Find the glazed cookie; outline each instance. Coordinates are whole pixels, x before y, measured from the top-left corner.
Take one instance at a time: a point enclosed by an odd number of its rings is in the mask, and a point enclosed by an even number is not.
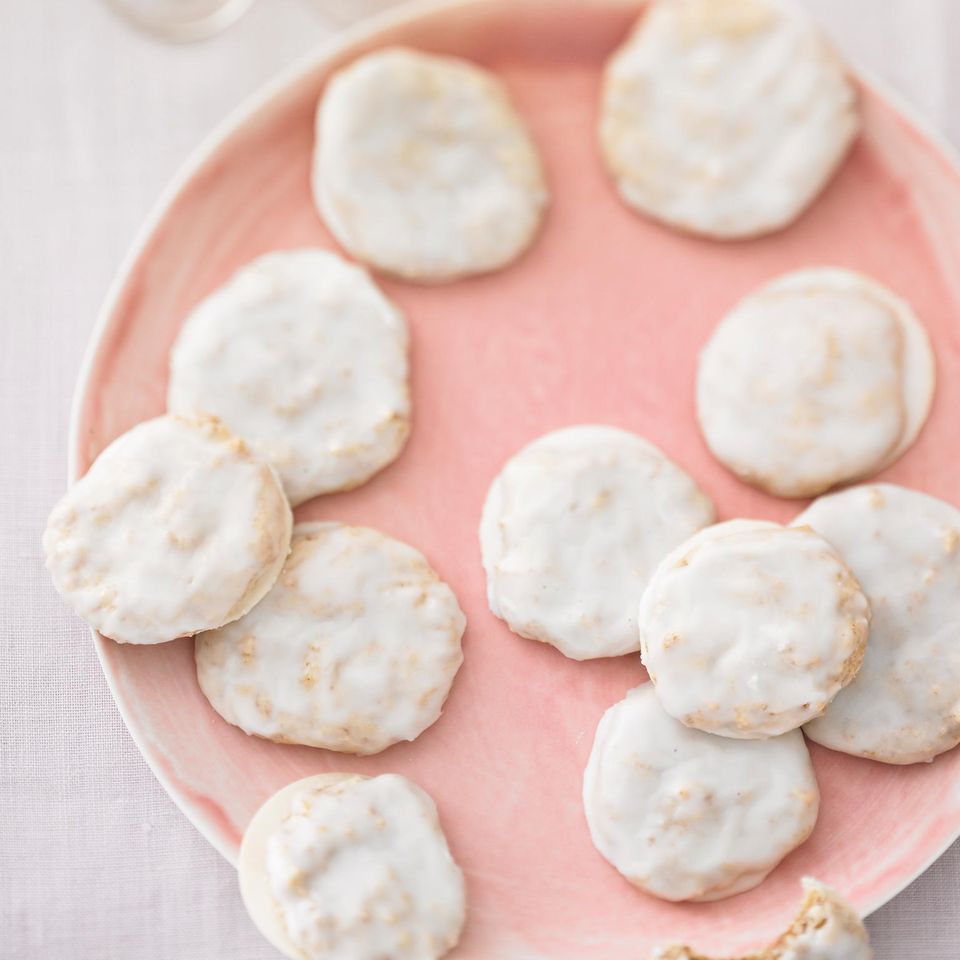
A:
[[[657,568],[641,600],[639,616],[641,655],[665,712],[690,727],[732,738],[766,738],[785,733],[820,715],[837,693],[853,679],[862,660],[869,630],[869,605],[853,574],[826,540],[807,528],[785,528],[773,523],[737,520],[707,528],[671,552]]]
[[[802,882],[804,894],[799,913],[790,928],[770,946],[741,960],[872,960],[873,956],[866,929],[858,913],[836,890],[811,878],[804,878]],[[688,947],[674,946],[656,952],[651,960],[710,960]]]
[[[960,510],[929,495],[887,484],[857,487],[817,500],[794,521],[812,527],[836,547],[863,585],[873,611],[870,638],[862,668],[852,684],[838,695],[825,714],[805,727],[808,737],[834,750],[890,763],[903,764],[927,760],[960,744]]]
[[[318,106],[312,188],[318,210],[339,243],[354,256],[386,272],[417,281],[441,281],[497,269],[517,258],[531,242],[545,210],[547,191],[538,154],[502,83],[493,74],[461,59],[430,55],[403,48],[391,48],[364,55],[332,77]]]
[[[219,714],[248,733],[280,742],[304,744],[349,753],[374,754],[399,741],[414,739],[437,720],[462,659],[461,640],[466,622],[454,595],[418,551],[375,530],[336,523],[308,523],[294,528],[291,554],[271,592],[244,619],[196,638],[196,665],[200,687]]]
[[[165,416],[141,423],[112,442],[52,510],[42,540],[48,568],[58,591],[93,629],[120,643],[153,644],[215,628],[243,616],[272,586],[288,553],[292,523],[290,509],[275,472],[214,418]]]
[[[610,60],[605,71],[599,132],[602,153],[621,196],[630,207],[675,227],[714,238],[729,239],[765,234],[790,224],[814,201],[847,153],[860,127],[857,95],[843,64],[805,12],[787,0],[652,0],[632,35]]]
[[[800,730],[764,741],[745,741],[716,737],[687,727],[663,713],[651,684],[644,684],[607,711],[600,722],[584,778],[583,799],[591,836],[598,851],[630,882],[665,900],[716,900],[756,887],[791,850],[803,843],[815,825],[820,797],[809,755]]]
[[[359,486],[398,456],[409,433],[408,336],[405,320],[362,269],[321,248],[270,253],[250,263],[192,311],[171,352],[168,406],[173,413],[207,412],[217,416],[277,469],[289,499],[295,505],[317,495]]]
[[[927,334],[908,305],[875,282],[847,270],[811,269],[784,275],[744,299],[722,321],[701,353],[697,384],[698,419],[706,441],[715,456],[742,479],[780,497],[812,496],[838,484],[879,470],[913,444],[929,412],[935,381],[933,357]]]
[[[577,660],[626,654],[639,648],[635,608],[651,573],[664,554],[714,519],[713,507],[691,478],[648,442],[623,430],[602,426],[576,426],[549,433],[526,446],[507,463],[490,488],[480,524],[480,541],[490,609],[521,636],[553,644],[567,656]]]
[[[408,779],[392,773],[371,778],[346,774],[324,774],[297,781],[274,794],[257,812],[244,834],[238,864],[241,895],[253,922],[273,946],[293,960],[438,960],[458,942],[467,909],[463,874],[451,856],[432,798]]]

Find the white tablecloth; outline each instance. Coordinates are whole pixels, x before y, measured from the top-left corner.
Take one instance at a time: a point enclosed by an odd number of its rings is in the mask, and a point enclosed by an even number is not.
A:
[[[0,958],[21,960],[264,960],[277,956],[250,925],[238,898],[235,873],[196,832],[161,789],[135,749],[113,705],[85,628],[57,599],[41,566],[39,536],[46,513],[63,491],[69,399],[85,342],[115,268],[156,196],[198,140],[263,80],[317,43],[348,15],[377,0],[260,0],[240,23],[217,39],[196,46],[172,47],[153,42],[115,21],[98,0],[0,0],[0,638]],[[960,144],[960,21],[957,0],[807,0],[845,50],[884,77]],[[879,960],[957,960],[960,956],[960,844],[869,922]]]

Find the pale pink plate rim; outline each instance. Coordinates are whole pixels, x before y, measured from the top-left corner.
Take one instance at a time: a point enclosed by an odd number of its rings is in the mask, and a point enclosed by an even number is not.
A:
[[[68,483],[78,480],[81,442],[81,413],[103,340],[130,277],[155,231],[180,193],[220,146],[310,73],[359,44],[371,40],[383,31],[439,13],[484,5],[488,0],[413,0],[379,14],[341,31],[268,81],[227,115],[193,150],[157,200],[134,239],[111,284],[88,341],[72,399],[68,439]],[[230,864],[236,865],[236,851],[194,811],[191,798],[180,791],[126,709],[106,652],[109,641],[91,631],[108,687],[130,735],[154,775],[190,822]],[[869,71],[856,64],[851,68],[861,83],[870,86],[931,149],[960,188],[960,157],[951,144],[907,103]],[[932,848],[917,870],[896,878],[864,905],[866,915],[881,907],[912,883],[960,837],[960,819]],[[526,0],[540,5],[593,6],[597,0]],[[637,0],[601,0],[608,7],[639,7]]]

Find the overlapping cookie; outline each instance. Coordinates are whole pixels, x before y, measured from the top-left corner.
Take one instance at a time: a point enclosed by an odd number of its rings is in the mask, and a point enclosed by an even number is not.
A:
[[[171,351],[168,408],[176,414],[213,413],[277,469],[290,502],[296,505],[317,495],[356,487],[398,457],[410,430],[410,410],[407,325],[397,308],[381,293],[365,271],[329,251],[309,248],[271,253],[248,264],[192,311]]]
[[[903,764],[928,760],[960,743],[960,510],[931,496],[889,484],[855,487],[817,500],[793,522],[815,528],[837,548],[860,580],[873,610],[869,644],[859,674],[835,699],[824,715],[804,726],[810,739],[836,750],[889,763]]]
[[[91,627],[119,643],[154,644],[220,627],[245,615],[271,588],[289,551],[292,517],[275,471],[214,418],[165,416],[139,424],[109,445],[52,510],[42,539],[47,565],[56,588]]]
[[[805,743],[799,730],[764,741],[746,741],[714,736],[686,727],[664,713],[650,684],[644,684],[608,710],[600,721],[584,779],[583,802],[592,838],[599,852],[630,882],[666,900],[715,900],[754,888],[792,850],[808,837],[817,819],[819,791]]]
[[[198,637],[196,645],[197,675],[201,688],[215,709],[226,719],[248,733],[280,742],[304,744],[348,753],[372,754],[400,741],[412,740],[437,720],[462,659],[461,640],[466,621],[454,595],[417,550],[372,529],[329,523],[299,524],[294,530],[291,553],[272,591],[241,620]]]
[[[832,699],[855,677],[863,658],[869,630],[870,607],[856,579],[833,547],[809,528],[786,528],[771,522],[736,520],[706,528],[672,551],[657,568],[639,603],[640,652],[664,711],[683,723],[706,732],[737,738],[766,738],[785,733],[822,714]]]

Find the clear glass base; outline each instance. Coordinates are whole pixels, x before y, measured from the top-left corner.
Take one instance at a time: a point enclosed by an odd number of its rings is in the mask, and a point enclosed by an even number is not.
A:
[[[140,29],[173,42],[190,42],[205,39],[226,29],[248,10],[254,0],[104,0],[109,7],[129,22]]]
[[[353,23],[365,17],[381,12],[389,7],[394,7],[398,5],[398,0],[313,0],[315,6],[322,14],[334,23],[345,25]]]

